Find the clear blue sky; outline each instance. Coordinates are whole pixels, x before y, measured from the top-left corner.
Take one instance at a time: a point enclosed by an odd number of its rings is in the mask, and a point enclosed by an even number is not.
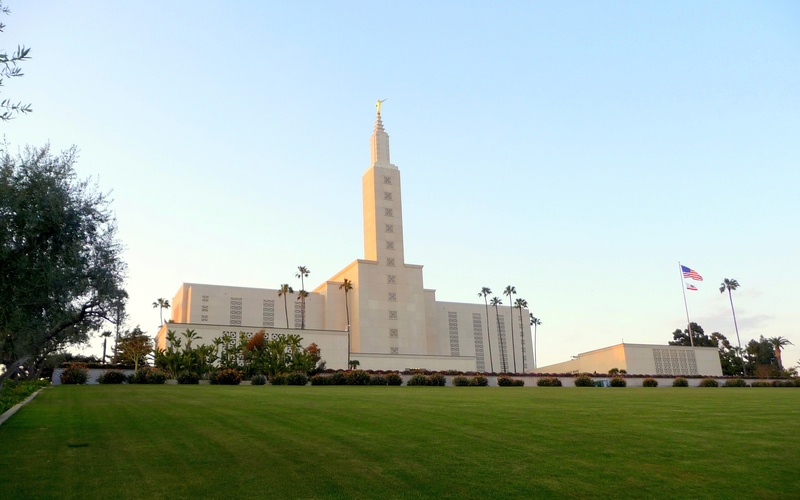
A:
[[[129,273],[132,323],[155,335],[159,313],[149,305],[158,297],[172,298],[182,281],[271,288],[293,280],[296,265],[310,267],[309,290],[363,254],[360,177],[368,166],[376,99],[391,97],[382,110],[394,162],[402,171],[407,262],[425,265],[425,287],[436,289],[439,300],[474,302],[482,285],[497,291],[512,283],[543,323],[539,330],[540,366],[619,342],[666,343],[685,320],[677,260],[704,276],[699,292],[687,292],[692,320],[735,341],[729,301],[717,289],[724,277],[742,283],[734,298],[742,339],[783,335],[800,346],[800,230],[800,4],[793,2],[271,2],[83,2],[10,0],[2,48],[33,47],[22,78],[5,82],[1,97],[33,104],[34,113],[1,126],[12,146],[51,144],[55,151],[76,144],[82,153],[77,170],[112,191]],[[784,364],[796,365],[800,347],[788,347]]]

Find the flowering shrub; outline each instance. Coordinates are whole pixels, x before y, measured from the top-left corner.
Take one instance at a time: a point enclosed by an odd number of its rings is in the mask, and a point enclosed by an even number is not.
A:
[[[300,372],[296,372],[291,374],[286,377],[286,385],[303,386],[308,385],[308,377],[304,373]]]
[[[403,382],[402,378],[399,374],[395,373],[390,373],[385,376],[387,381],[388,386],[401,386]]]
[[[513,379],[510,377],[506,375],[502,375],[497,378],[497,385],[501,387],[511,387],[513,384]]]
[[[250,381],[252,386],[253,385],[265,385],[267,382],[267,378],[265,375],[261,374],[257,374],[257,375],[252,376]]]
[[[594,381],[590,376],[586,375],[582,375],[574,379],[574,385],[577,387],[594,387]]]
[[[62,384],[85,384],[88,379],[88,368],[81,365],[74,364],[66,367],[60,375],[60,380]]]
[[[177,384],[188,385],[194,385],[199,384],[200,377],[197,373],[186,371],[177,376]]]
[[[488,386],[488,378],[482,375],[475,375],[477,376],[471,378],[469,384],[471,386],[475,386],[484,387]]]
[[[385,376],[381,375],[374,375],[370,378],[369,385],[388,385],[388,382]]]
[[[439,386],[444,387],[446,384],[446,377],[441,374],[437,373],[429,376],[429,385],[434,386]]]
[[[627,383],[625,379],[620,377],[613,377],[610,382],[610,386],[613,387],[626,387]]]
[[[751,387],[772,387],[772,383],[765,381],[755,381],[751,383]]]
[[[537,382],[537,386],[544,387],[561,387],[562,383],[560,379],[555,377],[540,377]]]
[[[103,384],[122,384],[126,380],[126,376],[124,372],[117,370],[106,370],[98,379],[98,383]]]
[[[279,374],[271,377],[269,380],[270,385],[286,385],[287,380],[285,375],[281,374]]]
[[[704,378],[700,383],[700,387],[718,387],[718,383],[715,379],[711,378]]]
[[[211,375],[210,380],[212,384],[225,385],[239,385],[242,379],[241,371],[237,369],[230,368],[228,369],[222,369]]]
[[[407,382],[407,386],[426,386],[430,385],[430,380],[425,375],[421,373],[417,373],[412,376]]]
[[[688,387],[689,385],[687,380],[683,377],[678,377],[674,379],[673,383],[673,387]]]
[[[460,376],[455,376],[453,379],[453,386],[463,387],[465,386],[469,386],[469,380],[467,377],[458,375]]]
[[[793,387],[796,385],[790,380],[783,381],[777,380],[776,380],[772,382],[772,386],[775,387]]]
[[[521,379],[514,379],[512,385],[515,387],[521,387],[525,385],[525,381]]]
[[[333,385],[346,385],[347,383],[347,379],[344,373],[340,371],[335,373],[330,377],[330,384]]]
[[[652,378],[647,378],[643,380],[642,385],[644,387],[656,387],[658,386],[658,382],[656,379]]]
[[[747,387],[747,382],[743,379],[738,378],[736,379],[729,379],[725,381],[725,387]]]
[[[325,385],[331,385],[332,377],[323,376],[318,374],[311,377],[310,381],[312,386]]]
[[[346,379],[347,385],[366,385],[369,383],[371,376],[366,371],[362,370],[352,370],[345,375]]]

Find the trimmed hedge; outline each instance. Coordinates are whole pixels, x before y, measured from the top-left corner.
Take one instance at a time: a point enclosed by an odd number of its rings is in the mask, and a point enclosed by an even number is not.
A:
[[[347,383],[347,379],[344,373],[340,371],[339,372],[335,372],[330,378],[330,382],[329,380],[330,385],[346,385]]]
[[[218,385],[238,385],[241,383],[242,377],[241,371],[237,369],[222,369],[211,375],[210,380],[211,384]]]
[[[270,385],[286,385],[286,376],[281,374],[280,374],[272,377],[271,377],[269,381]]]
[[[426,386],[431,385],[429,379],[425,375],[421,374],[416,374],[411,377],[407,382],[407,386]]]
[[[267,381],[267,377],[262,374],[257,374],[250,378],[251,385],[266,385]]]
[[[331,383],[332,377],[323,376],[318,374],[311,377],[310,381],[312,386],[327,385],[332,385]]]
[[[195,385],[199,384],[200,377],[197,373],[191,372],[186,371],[178,375],[177,379],[177,383],[183,385]]]
[[[724,386],[727,387],[749,387],[744,379],[728,379],[730,380],[726,380]]]
[[[308,384],[308,376],[301,372],[296,372],[286,376],[286,385],[300,386],[304,386]]]
[[[489,385],[487,377],[486,377],[482,375],[476,375],[470,379],[469,384],[470,386],[485,387]]]
[[[586,375],[582,375],[574,379],[574,385],[577,387],[595,387],[592,377]]]
[[[642,385],[644,387],[658,387],[658,382],[656,379],[652,378],[647,378],[643,380]]]
[[[369,385],[381,386],[385,386],[389,384],[385,376],[381,375],[374,375],[370,377]]]
[[[363,370],[353,370],[348,372],[345,376],[347,385],[368,385],[372,376]]]
[[[403,380],[401,376],[397,373],[390,373],[386,375],[387,383],[390,386],[401,386],[403,382]]]
[[[453,377],[453,386],[462,387],[469,386],[469,380],[467,377],[460,375]]]
[[[429,385],[442,387],[446,386],[447,379],[444,375],[437,373],[438,374],[433,374],[429,376]]]
[[[98,384],[121,384],[126,381],[126,375],[124,372],[117,370],[106,370],[98,379]]]
[[[626,387],[627,383],[625,379],[620,377],[613,377],[610,381],[610,386],[613,387]]]

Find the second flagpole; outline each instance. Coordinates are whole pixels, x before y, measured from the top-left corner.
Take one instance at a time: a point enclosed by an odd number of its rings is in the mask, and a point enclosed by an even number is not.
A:
[[[681,279],[681,283],[683,295],[687,321],[688,334],[690,339],[690,343],[693,348],[694,346],[693,341],[693,337],[691,328],[691,324],[688,311],[688,308],[685,291],[686,286],[685,282],[684,277],[682,266],[680,262],[678,262],[679,266],[679,272]]]

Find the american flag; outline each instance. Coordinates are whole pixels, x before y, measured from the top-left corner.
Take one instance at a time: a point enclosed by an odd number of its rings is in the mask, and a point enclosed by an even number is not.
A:
[[[703,278],[695,271],[685,266],[681,265],[682,270],[684,278],[688,278],[699,281],[703,281]]]
[[[698,289],[698,288],[691,284],[687,284],[687,288],[688,290],[692,290],[697,291]]]

